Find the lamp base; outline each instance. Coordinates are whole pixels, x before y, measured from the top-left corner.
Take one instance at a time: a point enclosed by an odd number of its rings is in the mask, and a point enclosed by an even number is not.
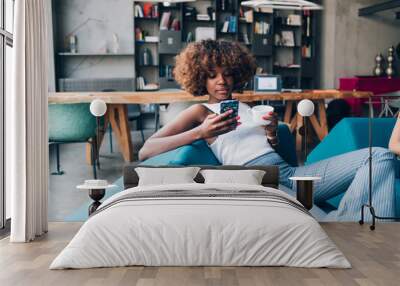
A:
[[[375,230],[375,225],[376,219],[385,220],[400,220],[400,217],[381,217],[376,215],[374,207],[368,204],[363,204],[361,208],[361,218],[359,222],[360,226],[364,224],[364,212],[365,208],[368,208],[370,211],[372,218],[372,223],[370,226],[370,230]]]

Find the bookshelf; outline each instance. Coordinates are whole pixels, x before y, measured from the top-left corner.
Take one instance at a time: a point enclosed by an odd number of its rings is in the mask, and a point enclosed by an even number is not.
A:
[[[131,65],[131,70],[136,83],[135,90],[143,90],[139,80],[151,85],[144,90],[152,90],[168,88],[179,88],[172,75],[176,55],[190,42],[196,40],[196,32],[202,29],[217,39],[222,39],[239,41],[248,48],[255,56],[259,70],[265,73],[281,75],[284,88],[298,88],[309,89],[318,87],[317,73],[318,43],[319,32],[318,27],[318,12],[277,10],[273,11],[256,11],[250,8],[241,6],[242,0],[200,0],[194,2],[178,3],[165,6],[161,3],[128,2],[131,15],[129,23],[133,23],[130,47],[133,49],[125,53],[104,53],[97,50],[75,53],[71,53],[61,45],[56,46],[55,59],[57,64],[56,77],[57,81],[67,78],[66,66],[74,64],[77,66],[84,57],[94,58],[93,63],[97,64],[102,57],[115,66],[122,63]],[[170,14],[168,24],[163,23],[163,17],[166,13]],[[63,24],[53,21],[57,32],[57,25]],[[250,82],[246,88],[250,89],[254,86]],[[141,12],[137,11],[136,5],[140,6]],[[60,38],[66,37],[63,33]]]
[[[258,11],[239,5],[243,0],[203,0],[194,2],[176,4],[175,6],[165,7],[161,4],[156,4],[160,13],[158,23],[160,42],[154,44],[154,51],[160,62],[158,75],[144,75],[146,81],[155,79],[161,88],[179,87],[174,81],[171,74],[174,63],[174,58],[187,43],[196,40],[196,31],[200,28],[207,30],[217,39],[222,39],[238,41],[249,48],[255,56],[260,72],[281,75],[284,88],[312,88],[316,87],[315,78],[315,59],[317,52],[315,46],[316,33],[315,24],[315,14],[301,11]],[[171,17],[179,20],[180,26],[180,31],[160,30],[161,18],[164,12],[171,12]],[[142,26],[146,20],[139,19],[134,25]],[[140,69],[136,69],[141,76],[144,72]],[[165,45],[168,40],[174,44]],[[251,81],[247,88],[253,88]],[[281,41],[277,41],[277,37],[281,37]]]

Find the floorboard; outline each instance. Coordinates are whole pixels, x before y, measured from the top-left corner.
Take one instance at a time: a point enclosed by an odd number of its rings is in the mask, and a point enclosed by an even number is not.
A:
[[[354,223],[322,223],[323,227],[330,237],[344,253],[352,264],[353,268],[348,270],[336,269],[314,269],[279,267],[131,267],[109,268],[78,270],[48,270],[49,265],[59,252],[63,249],[80,227],[82,223],[70,223],[52,222],[49,227],[49,233],[31,243],[25,244],[10,244],[8,238],[0,240],[0,285],[4,286],[31,285],[64,285],[68,286],[79,285],[125,285],[148,286],[173,286],[188,285],[195,286],[224,285],[228,286],[301,285],[307,286],[322,285],[334,285],[383,286],[400,285],[398,275],[400,271],[400,223],[379,223],[375,232],[370,231],[368,225],[360,226]]]

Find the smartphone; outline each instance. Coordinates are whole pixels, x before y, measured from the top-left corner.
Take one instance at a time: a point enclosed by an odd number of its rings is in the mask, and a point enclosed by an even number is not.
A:
[[[220,114],[222,114],[229,110],[233,109],[233,113],[227,118],[234,118],[238,116],[239,106],[239,101],[237,100],[225,100],[220,103]]]

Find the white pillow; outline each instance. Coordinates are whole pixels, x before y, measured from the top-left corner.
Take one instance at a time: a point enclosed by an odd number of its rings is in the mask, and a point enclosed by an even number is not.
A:
[[[229,183],[242,184],[257,185],[261,185],[264,176],[266,172],[262,170],[224,170],[208,169],[200,171],[201,175],[205,178],[205,183]]]
[[[137,173],[139,178],[138,186],[159,185],[172,184],[176,184],[195,183],[194,179],[201,168],[197,167],[193,167],[173,168],[152,168],[138,167],[134,169]]]

